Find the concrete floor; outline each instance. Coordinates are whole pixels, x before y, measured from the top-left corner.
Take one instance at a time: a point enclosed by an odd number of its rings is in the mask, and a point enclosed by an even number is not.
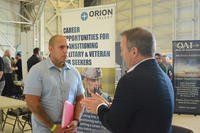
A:
[[[194,133],[200,133],[200,116],[198,115],[199,116],[189,115],[180,115],[174,114],[173,119],[173,125],[175,125],[187,128],[193,130]],[[6,125],[4,131],[5,132],[1,132],[0,130],[0,133],[11,133],[12,129],[12,126],[8,125]],[[20,128],[19,130],[18,126],[16,126],[15,133],[21,133]],[[27,131],[24,133],[31,133],[31,131]],[[29,128],[28,126],[25,128]]]
[[[0,128],[0,133],[12,133],[13,126],[8,124],[5,124],[4,130],[2,132],[1,130]],[[15,128],[14,133],[22,133],[22,131],[20,129],[19,124],[16,124]],[[27,124],[26,123],[25,130],[27,129],[30,129],[30,126]],[[10,123],[14,123],[14,120],[8,119],[7,119]],[[31,133],[31,130],[27,130],[29,131],[25,131],[24,133]],[[20,119],[22,122],[24,121],[20,118]],[[10,115],[9,117],[11,117]],[[14,118],[13,116],[12,118]]]
[[[200,133],[200,115],[196,116],[192,115],[185,115],[181,114],[181,115],[174,114],[173,119],[173,125],[175,125],[183,127],[190,129],[195,133]]]

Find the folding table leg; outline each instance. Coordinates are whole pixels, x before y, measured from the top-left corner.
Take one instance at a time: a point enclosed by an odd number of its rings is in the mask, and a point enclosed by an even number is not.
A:
[[[0,131],[3,131],[2,127],[3,119],[3,110],[0,110]]]

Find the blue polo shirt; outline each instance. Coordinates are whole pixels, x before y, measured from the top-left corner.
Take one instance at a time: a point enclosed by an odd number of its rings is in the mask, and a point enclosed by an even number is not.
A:
[[[58,68],[54,65],[49,57],[45,60],[40,62],[32,67],[28,74],[27,79],[25,82],[24,93],[25,94],[35,95],[41,97],[41,103],[44,109],[50,118],[54,123],[61,123],[62,114],[64,101],[67,100],[75,104],[76,96],[80,95],[84,95],[84,89],[82,83],[81,77],[79,73],[74,67],[67,63],[64,64],[66,65],[62,68]],[[36,119],[33,114],[32,119],[33,133],[50,133],[50,130],[44,125]]]

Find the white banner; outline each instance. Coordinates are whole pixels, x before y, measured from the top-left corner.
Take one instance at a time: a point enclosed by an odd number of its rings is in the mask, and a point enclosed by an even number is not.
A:
[[[63,10],[62,15],[62,27],[63,33],[69,41],[68,62],[76,67],[93,67],[110,68],[114,68],[115,66],[115,5],[111,4],[113,5],[108,5],[91,7],[79,9],[71,9]]]

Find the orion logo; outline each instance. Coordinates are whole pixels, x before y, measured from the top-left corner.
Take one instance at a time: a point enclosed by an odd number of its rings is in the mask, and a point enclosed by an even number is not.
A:
[[[81,16],[82,21],[86,21],[88,19],[88,15],[87,12],[83,12],[82,11]]]

